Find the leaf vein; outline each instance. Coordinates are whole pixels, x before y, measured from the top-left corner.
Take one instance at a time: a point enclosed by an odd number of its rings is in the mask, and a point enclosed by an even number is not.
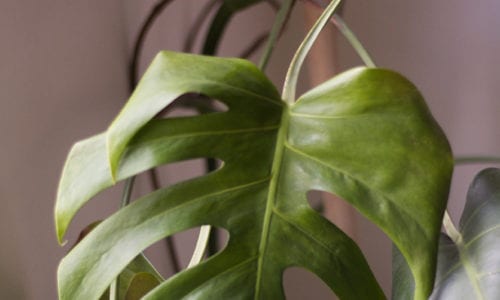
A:
[[[484,231],[480,233],[474,237],[469,240],[465,245],[465,247],[469,247],[471,245],[479,239],[485,235],[489,233],[498,229],[500,229],[500,224],[499,224]]]
[[[328,245],[324,243],[320,240],[316,239],[314,236],[310,235],[308,231],[302,228],[299,224],[295,223],[292,219],[288,218],[287,216],[280,212],[276,209],[274,209],[273,212],[284,221],[292,226],[319,245],[326,249],[326,250],[331,253],[335,253],[334,252]]]
[[[289,115],[296,117],[303,118],[322,119],[344,119],[352,117],[354,117],[350,115],[328,116],[312,114],[296,113],[293,112]]]
[[[207,83],[212,84],[218,86],[224,87],[228,89],[233,89],[250,95],[254,97],[259,98],[266,101],[278,106],[282,107],[283,106],[283,102],[279,99],[274,99],[242,88],[224,83],[223,82],[204,79],[197,79],[190,78],[190,79],[185,81],[181,81],[178,79],[175,80],[176,84],[179,85],[186,83],[191,86],[194,82],[203,83]],[[278,100],[280,101],[275,101]]]
[[[210,277],[210,279],[204,282],[199,285],[194,289],[189,292],[186,296],[193,293],[202,288],[211,282],[212,280],[221,276],[228,273],[233,270],[239,267],[249,263],[259,258],[257,257],[259,256],[253,256],[234,265],[217,274],[214,276]]]
[[[399,203],[388,197],[384,195],[379,191],[368,184],[359,179],[352,175],[344,171],[327,164],[316,158],[304,152],[303,152],[286,142],[285,145],[288,149],[297,154],[314,161],[319,164],[328,168],[335,172],[342,174],[350,178],[369,190],[374,191],[380,196],[395,206],[409,218],[413,221],[417,228],[421,231],[424,236],[428,236],[422,225],[415,220],[412,215],[407,209],[402,207]]]
[[[187,138],[201,136],[217,135],[230,134],[248,133],[255,132],[260,132],[271,131],[279,128],[279,125],[273,125],[275,126],[259,127],[240,129],[229,130],[211,131],[203,131],[187,134],[167,135],[152,139],[146,140],[148,141],[144,143],[151,143],[163,140],[177,138]],[[131,148],[134,144],[136,143],[131,143]]]

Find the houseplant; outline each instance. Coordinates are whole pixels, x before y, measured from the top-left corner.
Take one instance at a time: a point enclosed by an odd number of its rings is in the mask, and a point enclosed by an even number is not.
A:
[[[220,158],[224,166],[211,174],[159,190],[128,205],[100,224],[62,261],[59,271],[60,295],[61,299],[94,299],[100,296],[123,270],[145,275],[150,282],[161,279],[139,255],[144,248],[163,237],[188,228],[209,224],[230,231],[230,242],[221,253],[163,283],[149,294],[149,298],[179,298],[186,295],[213,298],[277,298],[283,296],[280,281],[284,268],[294,265],[306,267],[323,279],[339,297],[349,299],[384,298],[358,247],[337,228],[309,208],[304,194],[310,189],[320,189],[338,194],[385,231],[405,256],[399,269],[405,275],[407,261],[416,283],[403,290],[418,299],[426,298],[432,291],[439,232],[453,163],[446,139],[428,111],[420,95],[412,84],[394,72],[372,68],[359,68],[340,75],[306,93],[295,102],[295,86],[302,61],[314,39],[340,2],[333,0],[299,49],[290,67],[282,97],[256,67],[243,60],[215,58],[163,52],[155,59],[128,103],[107,132],[79,143],[73,148],[64,171],[56,208],[56,224],[60,241],[73,216],[94,194],[120,180],[161,164],[198,157]],[[152,119],[155,115],[180,96],[188,93],[197,93],[219,100],[228,106],[228,111],[187,118]],[[284,10],[294,1],[284,1]]]

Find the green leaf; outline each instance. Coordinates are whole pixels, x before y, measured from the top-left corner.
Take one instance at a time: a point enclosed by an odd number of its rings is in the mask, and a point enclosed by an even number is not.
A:
[[[500,189],[500,169],[489,168],[482,171],[475,177],[469,189],[465,206],[460,222],[458,239],[454,240],[443,234],[440,242],[436,283],[431,299],[497,299],[500,294],[500,256],[498,250],[500,246]]]
[[[152,275],[149,273],[138,273],[133,277],[131,281],[124,300],[139,300],[150,291],[156,287],[160,282]]]
[[[118,299],[123,299],[128,300],[135,299],[139,299],[163,281],[162,277],[151,264],[143,254],[139,254],[120,274],[118,282]]]
[[[413,299],[415,290],[415,283],[413,279],[413,276],[409,267],[403,256],[397,247],[393,246],[392,249],[392,295],[391,299],[396,300],[404,300]]]
[[[123,271],[119,274],[116,294],[116,299],[121,300],[139,299],[139,296],[143,296],[148,292],[161,283],[164,279],[152,265],[146,257],[141,253],[129,263]],[[80,233],[74,247],[98,225],[102,221],[96,221],[85,227]],[[109,288],[100,299],[104,300],[109,299]]]
[[[77,210],[94,194],[112,184],[111,173],[119,180],[159,165],[182,160],[206,157],[221,159],[224,163],[222,168],[213,173],[158,190],[137,200],[105,220],[62,260],[58,272],[60,299],[96,299],[137,254],[150,245],[166,236],[194,227],[209,225],[226,229],[230,236],[227,247],[220,253],[195,267],[182,272],[163,283],[147,295],[146,299],[177,299],[190,296],[211,299],[253,298],[258,299],[279,299],[284,297],[281,281],[283,272],[287,267],[296,266],[306,268],[320,277],[341,299],[379,299],[384,297],[357,245],[340,230],[309,207],[305,194],[312,189],[335,193],[353,205],[364,215],[384,230],[401,250],[417,279],[416,297],[422,299],[431,293],[440,223],[446,201],[452,166],[451,154],[446,140],[415,87],[400,75],[387,70],[359,68],[344,73],[306,93],[293,106],[285,104],[267,78],[253,65],[243,60],[217,58],[162,52],[155,60],[130,100],[105,134],[94,137],[77,145],[71,154],[61,181],[60,192],[56,209],[60,238]],[[152,120],[155,114],[183,94],[190,92],[201,93],[225,103],[230,109],[226,112],[189,117]],[[111,169],[106,166],[106,154],[110,157]]]

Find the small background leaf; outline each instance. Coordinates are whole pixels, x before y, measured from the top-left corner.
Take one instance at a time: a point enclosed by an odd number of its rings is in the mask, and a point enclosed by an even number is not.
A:
[[[447,236],[443,234],[441,238],[439,249],[438,268],[435,289],[431,298],[436,300],[441,299],[445,300],[458,299],[498,299],[500,294],[500,169],[490,168],[482,171],[475,177],[469,189],[465,206],[460,222],[459,230],[462,237],[457,241],[453,241]]]
[[[156,277],[149,273],[137,273],[132,279],[129,285],[124,300],[138,300],[145,295],[150,291],[160,284],[160,281]]]

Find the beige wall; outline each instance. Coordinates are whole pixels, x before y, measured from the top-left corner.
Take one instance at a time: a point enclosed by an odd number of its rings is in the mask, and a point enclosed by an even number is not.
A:
[[[57,182],[64,158],[72,143],[104,129],[126,98],[126,59],[139,22],[154,1],[60,1],[0,1],[0,131],[2,139],[0,150],[0,242],[0,299],[55,299],[55,268],[65,250],[57,246],[53,230],[52,211]],[[499,153],[500,143],[496,121],[500,108],[500,68],[500,32],[500,2],[492,0],[476,2],[464,1],[430,1],[351,0],[346,3],[346,18],[371,53],[378,65],[395,69],[405,74],[418,85],[449,137],[456,154]],[[141,65],[145,66],[158,49],[179,49],[182,36],[201,1],[176,1],[170,13],[164,15],[151,35]],[[385,288],[389,288],[390,258],[388,247],[388,240],[362,220],[357,220],[362,245]],[[281,80],[288,60],[303,32],[301,12],[294,14],[295,22],[277,49],[287,54],[275,56],[269,72],[276,81]],[[269,26],[270,15],[263,6],[252,11],[259,22],[255,22],[250,15],[244,16],[228,31],[227,40],[244,38]],[[91,220],[97,210],[102,218],[116,207],[119,189],[99,197],[105,208],[98,208],[97,200],[79,215],[69,237],[74,237],[78,227]],[[467,184],[480,166],[459,167],[455,176],[451,211],[456,218],[463,204]],[[287,273],[288,285],[297,299],[305,289],[330,294],[320,283],[306,284],[306,280]],[[346,43],[340,40],[340,63],[343,68],[360,63]],[[237,41],[224,47],[222,53],[229,56],[238,53],[243,42]],[[193,238],[188,235],[180,238],[185,246]],[[183,261],[187,260],[189,248],[182,251]],[[168,174],[162,174],[165,180],[176,180]],[[138,192],[146,191],[146,187],[140,186]],[[300,283],[308,286],[298,290]]]

